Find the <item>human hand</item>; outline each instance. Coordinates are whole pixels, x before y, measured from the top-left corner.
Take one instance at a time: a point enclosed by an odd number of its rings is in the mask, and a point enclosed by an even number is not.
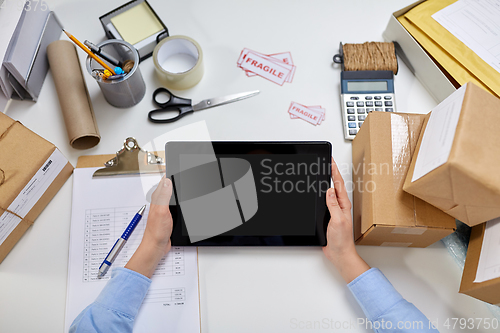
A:
[[[327,229],[327,246],[323,247],[323,251],[325,255],[337,268],[348,284],[355,278],[370,268],[359,256],[355,248],[353,237],[353,227],[351,209],[351,203],[348,197],[343,179],[333,159],[332,160],[332,179],[334,184],[334,188],[330,188],[327,192],[327,197],[326,201],[331,217]]]
[[[172,193],[172,183],[170,179],[163,177],[158,185],[157,189],[153,193],[146,226],[142,241],[134,254],[125,267],[129,269],[133,270],[150,278],[154,272],[158,263],[162,257],[168,253],[171,247],[170,237],[172,232],[173,222],[169,209],[169,204]]]
[[[157,248],[161,252],[163,256],[169,252],[171,246],[170,237],[172,232],[173,222],[169,208],[169,204],[172,193],[172,181],[164,176],[161,180],[156,189],[152,194],[151,203],[149,211],[147,223],[142,242],[146,243]]]

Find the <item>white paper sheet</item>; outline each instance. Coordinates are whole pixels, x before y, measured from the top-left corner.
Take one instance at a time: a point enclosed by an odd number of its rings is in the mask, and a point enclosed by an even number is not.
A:
[[[8,207],[4,213],[0,215],[0,245],[2,244],[22,220],[18,216],[25,218],[26,216],[40,199],[63,169],[67,165],[68,161],[58,149],[55,149],[49,157],[43,164]],[[9,211],[15,213],[17,216],[8,212]]]
[[[420,147],[415,165],[412,182],[418,179],[438,167],[442,165],[448,160],[452,147],[456,129],[460,115],[467,84],[465,84],[455,92],[448,97],[433,109],[425,130]]]
[[[92,174],[98,168],[78,168],[74,170],[71,226],[65,327],[65,333],[75,318],[83,309],[94,301],[110,277],[113,267],[123,267],[134,252],[142,238],[149,210],[149,203],[145,214],[111,268],[103,279],[97,279],[98,268],[112,246],[124,230],[134,215],[146,201],[146,192],[160,180],[160,174],[153,175],[110,177],[92,179]],[[200,332],[197,254],[195,247],[173,247],[171,251],[162,259],[152,278],[152,284],[136,319],[134,332],[183,332],[196,333]]]
[[[500,218],[498,218],[487,222],[481,250],[481,252],[474,282],[478,283],[493,279],[500,277]]]
[[[447,30],[473,51],[482,59],[497,71],[500,72],[500,0],[459,0],[431,16]]]

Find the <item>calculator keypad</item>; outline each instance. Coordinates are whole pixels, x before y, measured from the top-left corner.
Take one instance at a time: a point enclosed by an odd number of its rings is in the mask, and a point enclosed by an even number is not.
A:
[[[382,94],[380,95],[343,95],[343,108],[345,124],[344,132],[346,139],[353,139],[359,130],[366,118],[367,114],[374,111],[385,112],[395,112],[395,107],[393,94]]]

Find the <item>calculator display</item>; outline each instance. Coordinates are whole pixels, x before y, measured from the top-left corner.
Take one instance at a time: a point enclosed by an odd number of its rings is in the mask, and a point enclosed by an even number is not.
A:
[[[348,81],[347,84],[347,88],[349,92],[354,91],[358,92],[369,91],[375,92],[376,91],[386,91],[388,90],[388,86],[387,81]]]

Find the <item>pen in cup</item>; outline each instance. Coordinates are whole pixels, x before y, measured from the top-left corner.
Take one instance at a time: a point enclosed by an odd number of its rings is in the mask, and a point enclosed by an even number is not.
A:
[[[71,40],[84,51],[93,59],[106,69],[111,74],[107,76],[120,74],[124,74],[124,72],[122,68],[118,66],[113,69],[102,60],[98,57],[75,37],[74,36],[63,29],[63,31],[70,39]]]
[[[130,223],[119,239],[115,243],[102,263],[99,268],[98,278],[102,278],[105,275],[125,244],[139,222],[142,218],[146,205],[144,205],[135,215]]]
[[[123,69],[123,67],[119,60],[118,60],[112,56],[107,53],[106,53],[99,47],[91,42],[85,39],[84,43],[93,53],[98,55],[107,61],[115,66],[122,67]]]

